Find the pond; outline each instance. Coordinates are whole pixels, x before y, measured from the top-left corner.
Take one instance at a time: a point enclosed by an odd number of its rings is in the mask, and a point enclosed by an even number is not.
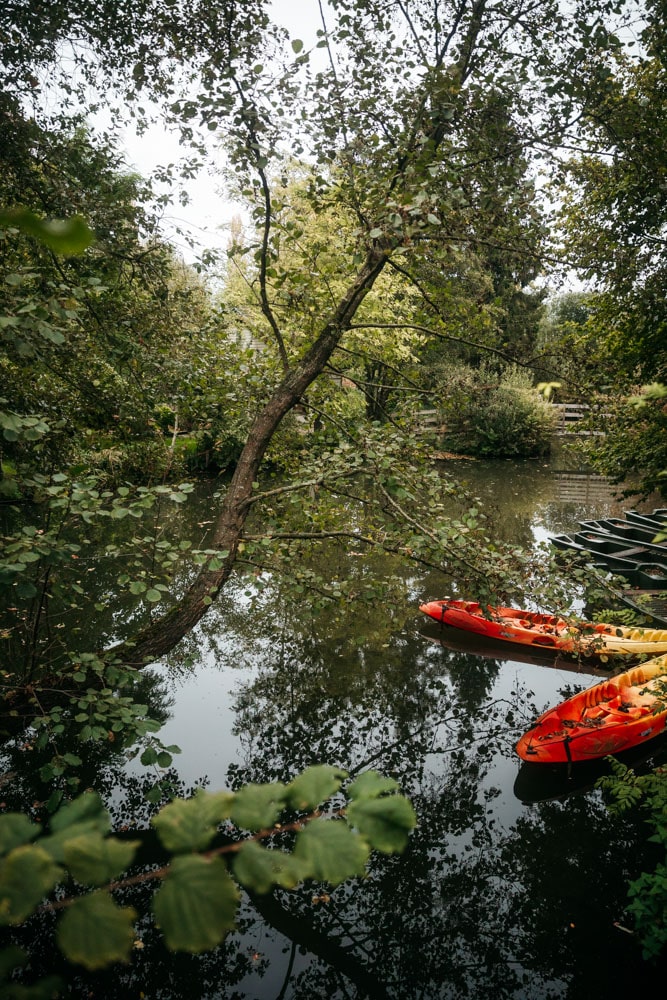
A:
[[[522,765],[513,750],[519,736],[541,709],[594,682],[599,670],[547,654],[533,657],[487,645],[423,619],[418,603],[443,596],[444,579],[406,575],[407,607],[348,608],[310,616],[272,584],[257,597],[239,580],[171,656],[150,670],[166,721],[160,739],[183,748],[169,774],[182,792],[201,784],[212,790],[291,777],[311,763],[335,763],[353,774],[371,767],[395,777],[416,808],[419,824],[404,855],[372,858],[368,876],[333,889],[313,885],[243,901],[241,925],[217,950],[198,956],[171,956],[151,924],[143,922],[132,966],[69,980],[69,995],[85,997],[212,998],[263,1000],[286,998],[429,998],[606,1000],[664,982],[664,971],[643,962],[638,944],[624,923],[627,883],[657,861],[641,816],[610,817],[593,785],[607,764],[579,765],[571,771]],[[543,463],[455,462],[449,466],[495,511],[503,537],[526,545],[573,528],[580,519],[621,513],[607,482],[580,472],[560,471],[558,458]],[[152,779],[141,766],[101,763],[95,781],[107,794],[119,825],[145,827],[149,811],[141,792]],[[635,766],[646,769],[667,758],[665,742],[653,741]],[[355,570],[340,555],[336,573]],[[31,944],[39,965],[40,943]]]

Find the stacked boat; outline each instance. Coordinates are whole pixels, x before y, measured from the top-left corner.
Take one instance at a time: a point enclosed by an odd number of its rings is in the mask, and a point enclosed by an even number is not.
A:
[[[579,530],[573,533],[556,535],[551,538],[552,544],[559,549],[584,554],[598,566],[623,575],[632,586],[642,586],[654,589],[667,589],[667,509],[660,509],[647,516],[633,511],[626,512],[624,518],[616,517],[581,521]]]
[[[646,595],[646,608],[657,620],[667,621],[667,584],[667,508],[657,508],[650,515],[631,510],[625,512],[624,516],[580,521],[579,530],[569,534],[561,534],[551,537],[551,543],[560,550],[579,554],[598,568],[612,572],[623,577],[634,591],[627,595],[627,603],[633,605],[633,596]],[[653,602],[654,607],[650,607],[652,597],[658,598]]]

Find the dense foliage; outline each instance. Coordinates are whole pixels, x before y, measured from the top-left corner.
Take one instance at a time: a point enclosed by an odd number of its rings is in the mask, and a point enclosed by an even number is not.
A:
[[[635,56],[620,50],[608,65],[606,76],[595,92],[596,112],[583,136],[585,152],[567,164],[564,216],[566,249],[575,255],[581,275],[593,281],[596,292],[595,310],[574,347],[580,363],[588,366],[584,383],[609,398],[606,438],[592,451],[597,467],[620,483],[630,479],[636,493],[664,492],[667,461],[664,406],[660,397],[648,392],[639,407],[633,400],[645,386],[665,382],[667,367],[665,344],[665,230],[667,218],[665,141],[667,81],[664,4],[650,2],[640,39],[641,51]]]
[[[631,403],[644,383],[664,383],[664,29],[661,4],[648,3],[640,58],[623,45],[626,5],[608,0],[494,4],[486,0],[388,5],[374,0],[329,0],[311,47],[271,22],[266,3],[134,1],[123,6],[85,2],[30,4],[9,0],[0,11],[3,93],[0,103],[0,403],[2,494],[10,502],[0,572],[9,614],[1,635],[12,658],[4,674],[8,742],[37,733],[51,810],[79,789],[77,771],[109,741],[127,750],[139,740],[143,762],[168,764],[176,748],[160,745],[156,712],[137,698],[140,669],[183,641],[238,573],[250,573],[260,594],[264,575],[287,575],[298,593],[309,587],[316,608],[354,601],[371,606],[393,586],[365,572],[324,581],[308,561],[314,547],[342,540],[357,557],[377,546],[495,599],[529,591],[563,608],[572,594],[555,567],[490,538],[485,517],[465,491],[433,468],[413,432],[425,405],[438,407],[451,437],[437,442],[484,454],[534,455],[546,451],[551,415],[534,382],[595,398],[610,431],[595,460],[620,480],[633,470],[653,489],[667,466],[664,401],[659,388]],[[158,172],[157,183],[178,184],[196,174],[215,139],[224,156],[226,193],[244,209],[222,261],[209,254],[196,273],[160,235],[160,214],[172,197],[127,170],[115,136],[130,114],[141,133],[153,116],[179,133],[187,158]],[[61,879],[65,840],[44,838],[15,816],[7,828],[21,831],[4,864],[13,919],[22,920]],[[554,169],[567,257],[563,263],[598,283],[584,310],[544,315],[545,288],[535,284],[557,252],[547,245],[550,219],[541,164]],[[169,510],[193,491],[185,473],[229,469],[203,540],[170,537]],[[93,604],[104,649],[86,649],[86,635],[56,635],[67,614]],[[94,845],[94,877],[111,847],[98,829],[73,831]],[[37,875],[28,904],[15,884],[25,859]],[[96,893],[88,905],[109,917],[110,898]],[[166,805],[163,818],[205,806]],[[81,755],[58,744],[65,734],[81,744]],[[378,794],[379,810],[405,800]],[[94,123],[104,107],[109,132]],[[384,848],[375,828],[367,843]],[[103,556],[87,555],[102,538]],[[156,803],[166,785],[149,789]],[[122,949],[131,940],[125,918]]]
[[[476,370],[466,365],[450,371],[445,376],[442,395],[437,398],[439,412],[444,426],[443,439],[445,446],[455,451],[487,457],[508,457],[533,458],[549,453],[554,430],[555,418],[554,408],[537,391],[529,374],[519,368],[507,369],[499,374],[481,364]]]

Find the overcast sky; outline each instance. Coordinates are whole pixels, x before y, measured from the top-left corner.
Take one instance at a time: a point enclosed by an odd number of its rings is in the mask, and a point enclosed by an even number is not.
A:
[[[176,203],[165,210],[164,225],[164,236],[173,242],[186,260],[193,261],[197,255],[188,246],[186,240],[175,231],[183,226],[201,246],[221,249],[227,246],[229,225],[233,216],[239,214],[239,207],[229,203],[220,190],[220,181],[206,168],[186,187],[191,201],[186,207]],[[146,177],[150,176],[156,167],[181,160],[184,152],[175,134],[167,132],[160,124],[138,137],[129,125],[122,137],[128,165]],[[301,39],[307,47],[314,45],[317,31],[321,26],[318,0],[272,0],[271,9],[274,21],[287,29],[290,39]],[[220,153],[212,156],[212,163],[219,162]]]

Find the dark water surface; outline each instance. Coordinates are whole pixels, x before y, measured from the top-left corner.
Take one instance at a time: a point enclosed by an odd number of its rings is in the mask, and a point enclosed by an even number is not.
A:
[[[406,578],[406,607],[346,608],[309,617],[270,584],[258,597],[238,582],[170,658],[153,669],[169,717],[160,738],[183,748],[174,763],[184,789],[202,783],[214,790],[252,781],[287,780],[310,763],[332,763],[354,772],[371,767],[395,776],[415,805],[420,823],[402,857],[373,857],[368,878],[330,890],[316,885],[244,902],[240,929],[213,952],[195,957],[169,955],[147,922],[132,967],[69,983],[71,996],[263,1000],[378,997],[427,998],[607,1000],[664,984],[664,971],[644,963],[625,914],[627,882],[657,862],[640,815],[612,819],[592,785],[606,764],[577,766],[569,777],[563,770],[522,765],[513,752],[515,741],[540,710],[596,680],[593,668],[547,656],[531,658],[431,624],[417,610],[421,600],[441,598],[444,581],[433,575]],[[578,520],[622,512],[603,480],[558,472],[556,459],[549,463],[456,463],[454,468],[497,514],[504,537],[525,544],[574,528]],[[142,824],[146,817],[139,792],[144,769],[104,772],[119,821]],[[636,765],[645,768],[667,757],[665,744],[654,743]],[[356,572],[341,556],[332,573]]]

